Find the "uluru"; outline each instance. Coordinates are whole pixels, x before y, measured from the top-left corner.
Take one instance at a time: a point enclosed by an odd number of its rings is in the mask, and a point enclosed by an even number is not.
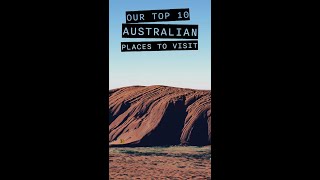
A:
[[[201,90],[155,85],[153,86],[131,86],[109,90],[109,146],[119,146],[136,147],[141,146],[145,147],[152,146],[168,146],[179,145],[202,146],[211,145],[211,90]]]

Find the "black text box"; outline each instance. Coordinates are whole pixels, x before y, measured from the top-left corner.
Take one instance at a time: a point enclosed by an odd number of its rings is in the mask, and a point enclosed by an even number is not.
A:
[[[198,50],[198,40],[193,40],[189,41],[159,41],[139,42],[121,42],[121,52],[144,51],[163,51],[182,50]]]
[[[185,39],[198,39],[198,25],[174,24],[122,24],[122,38],[166,38]]]
[[[190,20],[190,13],[189,8],[184,8],[182,9],[170,9],[152,10],[132,11],[127,11],[126,14],[126,23],[130,23],[149,22],[153,22],[172,21],[179,21]]]

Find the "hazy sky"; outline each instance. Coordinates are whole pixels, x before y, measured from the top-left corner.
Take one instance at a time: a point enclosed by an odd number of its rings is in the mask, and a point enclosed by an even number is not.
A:
[[[109,88],[112,89],[120,87],[135,85],[161,85],[199,89],[211,89],[211,14],[211,4],[210,0],[125,0],[110,0],[110,16],[109,45],[110,49],[109,68]],[[147,52],[121,52],[121,42],[132,41],[143,41],[180,40],[178,39],[141,39],[143,38],[134,39],[122,38],[122,23],[126,22],[125,11],[162,9],[174,9],[177,8],[190,8],[190,21],[158,22],[156,24],[198,24],[199,28],[198,32],[199,40],[198,45],[199,49],[196,51],[169,51]]]

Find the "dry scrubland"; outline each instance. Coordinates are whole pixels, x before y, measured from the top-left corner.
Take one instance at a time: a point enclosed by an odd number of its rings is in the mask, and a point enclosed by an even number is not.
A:
[[[211,151],[210,146],[200,147],[188,146],[184,147],[180,146],[175,146],[171,147],[136,147],[132,148],[114,147],[109,148],[109,179],[121,180],[142,179],[168,179],[172,180],[201,179],[211,179]]]

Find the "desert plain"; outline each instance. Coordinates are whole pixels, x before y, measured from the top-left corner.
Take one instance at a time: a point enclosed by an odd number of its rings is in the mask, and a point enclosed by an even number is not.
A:
[[[192,179],[205,180],[211,179],[211,146],[205,146],[201,147],[193,146],[172,146],[168,147],[109,147],[109,180],[155,180],[159,179],[182,180]]]

